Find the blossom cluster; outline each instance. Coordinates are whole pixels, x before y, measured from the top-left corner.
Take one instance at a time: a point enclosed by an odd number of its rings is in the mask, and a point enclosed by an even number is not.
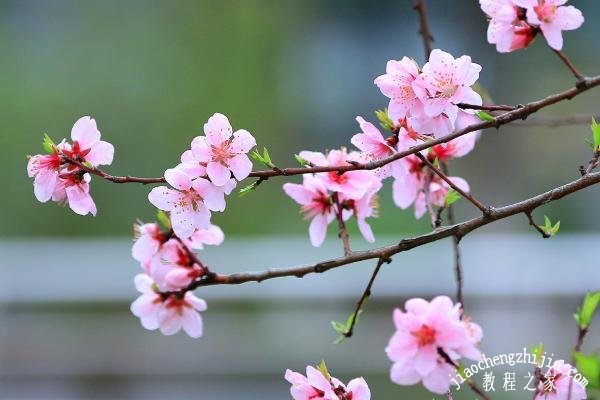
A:
[[[136,240],[132,248],[132,256],[140,263],[144,273],[136,276],[136,288],[143,294],[131,305],[131,310],[141,321],[144,327],[151,330],[158,329],[165,335],[173,334],[182,329],[192,337],[199,337],[203,334],[200,312],[206,309],[205,301],[194,296],[188,289],[190,284],[204,277],[209,271],[192,251],[202,249],[204,245],[220,245],[224,239],[224,233],[219,227],[211,223],[211,212],[223,212],[226,206],[225,196],[231,193],[239,180],[246,178],[252,169],[252,164],[247,154],[256,144],[254,137],[244,129],[234,132],[226,116],[217,113],[212,116],[204,126],[205,136],[196,136],[191,143],[191,147],[182,154],[178,165],[165,171],[164,175],[166,182],[172,187],[160,186],[152,189],[148,196],[149,201],[168,216],[169,231],[163,232],[157,223],[139,224],[135,226]]]
[[[391,132],[386,138],[380,129],[360,116],[356,118],[361,131],[351,138],[351,143],[360,151],[333,150],[326,154],[315,152],[303,151],[298,155],[311,166],[346,166],[353,163],[377,162],[409,149],[434,137],[440,137],[478,122],[478,117],[470,110],[464,110],[458,107],[459,103],[482,104],[481,98],[471,87],[477,80],[481,67],[471,62],[470,56],[463,56],[456,59],[448,53],[436,49],[431,52],[430,60],[420,69],[416,62],[406,57],[399,61],[388,61],[386,73],[375,79],[375,83],[390,100],[386,117],[389,121],[386,126]],[[393,200],[398,207],[405,209],[414,204],[416,218],[421,218],[427,210],[427,204],[439,207],[446,207],[446,198],[452,186],[431,171],[417,155],[410,155],[388,163],[374,170],[353,170],[342,173],[335,171],[303,175],[303,184],[286,183],[283,187],[286,194],[299,204],[306,219],[310,219],[309,234],[313,246],[320,246],[325,238],[328,225],[337,218],[345,221],[354,215],[360,231],[367,241],[372,242],[375,238],[366,218],[377,216],[377,192],[382,188],[384,179],[393,178]],[[474,147],[480,132],[472,132],[445,143],[436,145],[420,153],[431,162],[444,162],[467,155]],[[447,177],[455,186],[465,192],[470,190],[468,183],[460,177]]]
[[[391,381],[401,385],[412,385],[420,382],[433,393],[444,394],[450,389],[451,377],[460,358],[465,357],[476,361],[482,356],[477,347],[483,335],[480,326],[463,317],[460,304],[453,304],[451,299],[446,296],[438,296],[429,302],[419,298],[410,299],[405,304],[405,311],[398,309],[394,310],[393,319],[396,327],[396,331],[389,341],[386,351],[389,358],[393,363],[391,370]]]
[[[97,209],[90,193],[90,175],[84,169],[73,163],[67,162],[66,158],[82,165],[90,167],[96,167],[100,165],[109,165],[113,162],[114,150],[113,144],[100,140],[101,134],[94,119],[85,115],[76,121],[71,131],[72,144],[63,139],[59,144],[54,144],[47,135],[44,142],[45,151],[49,154],[38,154],[30,157],[27,166],[28,177],[34,178],[34,194],[38,201],[45,202],[50,200],[63,204],[68,204],[71,209],[79,215],[96,214]]]
[[[563,46],[562,31],[578,29],[583,23],[584,18],[580,10],[570,5],[565,7],[566,0],[479,0],[481,8],[489,18],[489,24],[487,34],[488,43],[496,45],[497,51],[503,53],[510,52],[527,47],[534,39],[538,32],[542,33],[548,44],[554,50],[561,50]]]
[[[582,400],[587,398],[587,394],[585,388],[581,386],[578,382],[574,380],[574,374],[578,370],[563,360],[556,360],[548,369],[544,374],[538,385],[538,391],[534,400]]]
[[[285,374],[285,379],[292,384],[290,390],[293,400],[371,400],[371,395],[370,390],[366,382],[363,378],[354,378],[346,386],[338,379],[329,375],[327,371],[323,372],[311,366],[307,366],[306,371],[306,376],[288,369]]]

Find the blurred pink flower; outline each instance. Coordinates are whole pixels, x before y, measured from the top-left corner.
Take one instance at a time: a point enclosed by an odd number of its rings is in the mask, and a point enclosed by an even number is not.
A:
[[[197,136],[192,142],[192,153],[195,160],[206,164],[206,172],[211,181],[217,186],[222,186],[228,182],[232,173],[238,181],[247,177],[252,169],[252,163],[246,153],[248,153],[256,144],[254,137],[246,130],[239,130],[232,134],[233,130],[226,116],[222,114],[215,113],[204,126],[204,131],[206,136]]]
[[[544,375],[545,381],[540,382],[538,388],[539,392],[534,400],[582,400],[587,398],[586,390],[573,378],[579,372],[572,366],[564,362],[564,360],[556,360]],[[569,390],[571,387],[571,394],[569,397]]]
[[[285,379],[292,384],[290,392],[294,400],[370,400],[371,396],[370,390],[366,382],[363,378],[356,378],[350,381],[347,386],[333,376],[329,381],[319,370],[311,366],[307,366],[306,371],[306,376],[288,369],[285,374]]]
[[[510,0],[480,0],[480,6],[490,19],[487,34],[488,43],[495,44],[498,52],[503,53],[514,51],[528,46],[535,37],[537,31],[525,21],[525,13],[520,10],[516,1]]]
[[[362,132],[354,135],[351,139],[351,143],[361,151],[362,158],[367,162],[376,161],[388,157],[396,152],[394,142],[396,139],[392,136],[392,140],[388,140],[384,138],[381,132],[376,126],[357,115],[356,119],[361,128]],[[392,175],[392,169],[399,165],[398,161],[387,164],[373,171],[380,179],[384,179]]]
[[[421,381],[432,392],[441,394],[447,391],[450,385],[450,374],[454,370],[441,354],[444,354],[454,361],[461,357],[466,357],[476,360],[480,359],[480,353],[476,346],[480,337],[480,328],[472,322],[466,324],[460,319],[461,313],[460,304],[453,304],[450,298],[446,296],[438,296],[430,302],[419,298],[410,299],[405,304],[405,313],[399,309],[394,310],[394,320],[396,331],[390,340],[386,350],[387,355],[393,363],[391,371],[391,378],[393,382],[403,385],[412,385]],[[475,334],[476,329],[479,334]]]
[[[59,203],[67,202],[72,211],[80,215],[86,215],[89,213],[95,216],[97,212],[96,206],[91,196],[89,184],[91,178],[89,174],[71,173],[60,173],[58,181],[52,195],[52,200]]]
[[[572,6],[563,6],[568,0],[514,0],[515,3],[527,9],[527,20],[529,24],[539,27],[550,47],[556,50],[561,50],[563,46],[563,42],[562,31],[578,29],[583,23],[584,18],[580,10]]]
[[[46,202],[51,199],[56,187],[59,177],[59,173],[61,162],[60,157],[56,148],[53,153],[48,155],[35,155],[29,158],[27,168],[28,176],[34,179],[34,194],[38,201],[42,202]]]
[[[76,121],[71,131],[71,137],[73,141],[72,147],[69,143],[65,143],[61,150],[66,155],[71,158],[81,162],[87,162],[94,166],[103,165],[109,165],[113,162],[114,148],[112,144],[100,140],[101,134],[97,128],[96,121],[92,118],[88,116],[84,116]],[[71,165],[72,170],[77,166]]]

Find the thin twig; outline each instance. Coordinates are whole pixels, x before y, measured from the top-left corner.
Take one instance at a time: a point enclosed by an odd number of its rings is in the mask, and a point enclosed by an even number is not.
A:
[[[425,203],[428,213],[430,217],[430,222],[433,229],[438,228],[440,224],[438,223],[439,219],[438,213],[434,210],[433,205],[431,201],[430,188],[433,177],[433,172],[428,171],[425,175],[422,192],[423,192]]]
[[[419,153],[414,154],[434,173],[449,185],[453,189],[470,202],[481,211],[485,214],[490,212],[490,207],[486,206],[472,196],[461,189],[456,185],[441,171],[426,158],[426,157]]]
[[[431,52],[432,48],[432,43],[434,39],[430,31],[428,21],[426,9],[425,2],[424,0],[417,0],[415,4],[413,5],[413,9],[417,11],[419,15],[420,25],[419,32],[422,36],[423,40],[423,45],[425,53],[425,60],[427,60]]]
[[[390,263],[392,259],[379,258],[377,262],[376,266],[366,287],[363,293],[357,303],[351,320],[348,329],[343,335],[348,338],[352,336],[355,325],[359,314],[362,309],[363,305],[366,300],[371,294],[371,290],[377,276],[381,268],[384,263]]]
[[[583,166],[579,168],[582,175],[588,174],[591,172],[599,165],[600,161],[600,150],[595,150],[592,158],[589,162],[587,167],[585,169]]]
[[[531,211],[550,202],[558,200],[568,195],[593,185],[600,183],[600,172],[593,172],[568,183],[538,195],[516,203],[498,208],[493,208],[490,214],[477,217],[455,225],[444,227],[426,234],[411,238],[406,238],[395,244],[364,251],[354,251],[350,255],[318,262],[317,263],[283,268],[272,268],[261,271],[236,273],[227,275],[214,274],[191,284],[188,290],[207,285],[234,284],[239,284],[247,282],[259,282],[270,279],[290,276],[301,277],[313,273],[320,273],[346,265],[366,260],[392,256],[398,253],[410,250],[414,248],[446,238],[456,236],[462,237],[479,228],[495,221],[504,219],[527,211]]]
[[[479,105],[464,103],[460,103],[456,105],[462,109],[480,110],[489,111],[511,111],[519,108],[518,106],[500,105]]]
[[[466,381],[471,390],[479,396],[483,400],[491,400],[483,390],[471,379],[467,379]],[[442,348],[438,347],[438,353],[446,362],[452,366],[458,371],[459,366]]]
[[[343,218],[343,208],[341,203],[339,200],[338,194],[337,192],[333,194],[333,200],[336,207],[336,216],[338,223],[339,232],[339,236],[343,242],[344,255],[348,255],[351,254],[351,251],[348,231]]]
[[[460,245],[460,236],[454,235],[452,239],[453,241],[453,248],[455,261],[454,268],[456,284],[456,301],[461,304],[463,312],[465,307],[463,295],[463,273],[461,256]],[[456,223],[454,208],[452,204],[448,206],[448,218],[450,225],[455,225]],[[441,163],[443,171],[447,175],[449,175],[449,171],[448,167],[446,163]]]
[[[550,95],[543,99],[531,102],[514,110],[498,115],[491,121],[483,121],[466,127],[451,134],[425,142],[409,149],[369,163],[354,163],[343,166],[326,166],[296,167],[254,171],[250,173],[250,177],[266,178],[278,176],[288,176],[335,171],[339,173],[355,170],[374,170],[394,161],[427,149],[439,144],[445,143],[472,132],[490,128],[497,128],[515,121],[524,119],[539,110],[567,99],[571,99],[592,88],[600,85],[600,75],[589,78],[585,78],[576,86],[562,92]],[[129,176],[117,176],[111,175],[95,167],[90,168],[74,160],[64,157],[64,161],[76,165],[84,171],[115,183],[126,183],[133,182],[145,184],[166,182],[165,177],[147,178],[141,178]]]
[[[583,79],[584,77],[578,70],[566,55],[560,50],[556,50],[552,49],[559,57],[572,73],[577,80],[579,81]]]
[[[541,234],[544,239],[550,238],[552,236],[551,235],[544,231],[534,220],[532,215],[532,211],[528,210],[524,211],[524,212],[528,219],[530,225],[537,231]]]
[[[572,352],[571,364],[575,367],[576,363],[575,353],[580,352],[582,346],[585,338],[588,332],[588,328],[584,328],[578,327],[578,332],[577,339]],[[571,400],[572,395],[573,377],[571,377],[569,385],[568,396],[567,400]]]

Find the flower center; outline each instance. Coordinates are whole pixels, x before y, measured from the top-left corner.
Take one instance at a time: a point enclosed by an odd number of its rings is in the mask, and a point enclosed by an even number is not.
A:
[[[427,346],[435,343],[435,334],[436,334],[435,330],[431,328],[426,325],[422,325],[420,329],[411,333],[417,340],[419,347]]]
[[[539,20],[548,23],[553,20],[557,10],[557,6],[552,4],[545,4],[544,0],[540,0],[539,6],[534,6],[534,10],[538,16]]]
[[[213,161],[218,162],[224,164],[226,160],[230,159],[232,156],[232,154],[229,148],[230,144],[229,141],[225,141],[218,146],[211,146],[212,150]]]

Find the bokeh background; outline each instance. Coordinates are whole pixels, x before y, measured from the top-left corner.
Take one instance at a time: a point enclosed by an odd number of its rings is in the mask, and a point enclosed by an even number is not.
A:
[[[85,114],[96,118],[104,139],[116,145],[115,161],[107,170],[119,174],[157,176],[173,165],[209,116],[218,111],[227,114],[235,128],[246,128],[268,149],[277,165],[294,165],[293,154],[303,149],[320,150],[346,145],[357,130],[356,115],[375,121],[373,111],[388,104],[372,81],[385,70],[385,61],[406,56],[425,61],[412,1],[151,1],[1,0],[0,5],[0,168],[3,172],[0,227],[0,399],[172,398],[231,399],[242,396],[266,399],[288,399],[287,385],[281,377],[285,368],[300,370],[324,357],[339,377],[367,376],[376,399],[431,396],[419,389],[398,387],[389,382],[384,347],[392,331],[390,311],[408,297],[453,294],[451,245],[441,242],[398,257],[384,270],[354,338],[335,347],[329,321],[347,317],[371,272],[368,263],[301,280],[291,278],[260,284],[205,289],[199,294],[208,300],[210,309],[205,315],[206,337],[193,341],[180,335],[170,338],[144,331],[127,309],[135,294],[131,280],[139,268],[128,255],[134,219],[151,220],[155,212],[146,199],[149,187],[110,184],[95,178],[91,189],[99,209],[97,218],[78,216],[54,204],[37,204],[25,172],[26,155],[40,152],[44,132],[57,140],[68,137],[73,121]],[[515,351],[544,339],[551,352],[567,358],[576,332],[570,317],[585,290],[598,289],[598,188],[591,188],[538,211],[562,222],[560,235],[543,242],[520,216],[477,232],[464,241],[468,311],[487,330],[482,349],[491,354]],[[479,199],[494,206],[516,201],[574,179],[591,155],[583,140],[591,134],[586,124],[555,128],[517,125],[484,132],[474,153],[452,163],[452,172],[467,179]],[[528,50],[501,56],[485,39],[486,21],[476,1],[428,0],[427,4],[435,45],[457,56],[467,54],[484,67],[479,81],[498,103],[516,104],[538,99],[573,85],[573,78],[540,37]],[[203,252],[215,270],[230,272],[314,261],[341,253],[333,232],[323,248],[316,250],[308,245],[307,228],[294,203],[283,194],[277,177],[246,197],[229,196],[227,212],[213,216],[228,236],[223,246]],[[565,51],[580,69],[591,76],[600,72],[599,25],[594,23],[600,4],[592,0],[571,1],[588,19],[579,30],[565,33]],[[394,207],[388,184],[381,194],[381,216],[372,223],[380,245],[429,230],[426,219],[415,221],[411,212]],[[595,90],[538,113],[540,118],[577,114],[600,114],[600,91]],[[465,202],[456,204],[461,220],[477,215]],[[501,378],[497,378],[497,398],[522,398],[501,391]],[[585,350],[599,349],[599,337],[591,335]],[[353,247],[367,247],[354,233]]]

